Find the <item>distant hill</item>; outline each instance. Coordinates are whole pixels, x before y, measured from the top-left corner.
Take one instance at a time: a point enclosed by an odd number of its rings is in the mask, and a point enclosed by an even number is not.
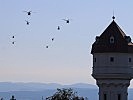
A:
[[[4,82],[0,82],[0,97],[3,97],[4,99],[5,100],[10,100],[11,96],[14,95],[17,100],[42,100],[42,95],[44,99],[45,100],[46,97],[53,95],[56,91],[57,88],[73,88],[76,93],[80,96],[87,97],[88,99],[89,100],[98,100],[98,87],[94,85],[90,84],[80,83],[69,85],[64,85],[53,83],[48,84],[42,83],[18,83]],[[128,100],[133,100],[133,89],[129,89],[129,93],[128,98],[129,96]]]
[[[97,86],[90,84],[80,83],[69,85],[63,85],[55,83],[48,83],[50,84],[42,83],[21,83],[23,82],[19,83],[5,82],[0,82],[0,92],[4,92],[15,91],[42,91],[47,89],[51,89],[64,88],[97,88]]]
[[[17,100],[41,100],[42,96],[45,98],[54,94],[55,93],[57,88],[73,88],[76,93],[77,91],[78,95],[82,96],[87,97],[89,93],[89,98],[90,96],[93,100],[97,100],[97,98],[99,96],[95,96],[93,95],[97,94],[98,90],[97,86],[90,84],[83,83],[79,83],[68,85],[63,85],[55,83],[48,83],[50,84],[42,83],[26,83],[18,82],[20,83],[4,82],[0,82],[0,97],[3,97],[4,99],[5,100],[10,100],[11,96],[14,95]]]
[[[70,88],[68,87],[75,88],[85,88],[94,89],[99,88],[95,85],[83,83],[75,83],[77,84],[67,85],[63,85],[63,87],[67,87]]]

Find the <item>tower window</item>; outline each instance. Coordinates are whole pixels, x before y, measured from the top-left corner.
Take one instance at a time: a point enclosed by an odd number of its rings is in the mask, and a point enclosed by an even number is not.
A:
[[[114,57],[110,57],[110,62],[114,62]]]
[[[107,100],[107,94],[104,94],[104,100]]]
[[[94,62],[96,62],[96,58],[94,58]]]
[[[121,94],[118,94],[118,100],[121,100]]]
[[[113,44],[114,42],[114,37],[112,35],[110,38],[110,43]]]
[[[129,62],[131,62],[131,60],[133,59],[129,58]]]

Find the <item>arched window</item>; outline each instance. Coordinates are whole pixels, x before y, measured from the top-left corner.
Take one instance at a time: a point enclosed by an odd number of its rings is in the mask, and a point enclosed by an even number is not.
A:
[[[113,44],[114,42],[114,37],[112,35],[110,38],[110,43]]]

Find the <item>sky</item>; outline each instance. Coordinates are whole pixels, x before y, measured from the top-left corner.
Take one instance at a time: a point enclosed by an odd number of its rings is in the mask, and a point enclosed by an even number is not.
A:
[[[54,83],[68,84],[79,83],[83,83],[96,84],[95,80],[91,77],[92,69],[92,63],[91,46],[95,40],[96,36],[100,35],[111,22],[112,21],[113,11],[116,18],[115,20],[125,33],[133,38],[132,30],[133,22],[133,13],[131,13],[133,8],[133,1],[131,0],[126,1],[114,0],[67,0],[0,0],[0,53],[0,82],[6,82],[4,81],[13,82],[31,82]],[[25,11],[32,11],[31,17],[30,15],[29,17]],[[70,23],[68,25],[63,19],[70,19]],[[26,21],[30,21],[30,25],[26,25]],[[60,26],[60,30],[56,30],[58,26]],[[133,87],[133,82],[131,82],[131,87]],[[51,38],[54,38],[54,41],[51,41]],[[15,40],[15,44],[11,43]],[[49,48],[45,48],[48,44]],[[16,38],[12,38],[13,35]]]

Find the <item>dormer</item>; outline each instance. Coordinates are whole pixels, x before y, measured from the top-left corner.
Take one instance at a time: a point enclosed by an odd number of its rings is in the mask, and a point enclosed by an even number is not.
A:
[[[97,44],[99,41],[99,36],[96,36],[95,40]]]
[[[129,44],[131,41],[131,40],[130,36],[126,36],[124,37]]]
[[[110,44],[114,44],[115,41],[114,36],[111,36],[109,40],[110,42]]]

